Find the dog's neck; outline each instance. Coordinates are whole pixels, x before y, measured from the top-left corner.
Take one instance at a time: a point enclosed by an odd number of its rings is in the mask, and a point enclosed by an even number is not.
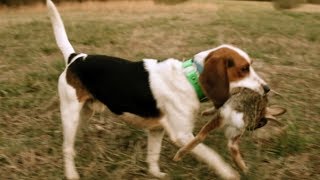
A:
[[[206,59],[202,58],[198,58],[194,57],[193,60],[193,61],[196,66],[199,73],[202,73],[204,66],[204,60]]]
[[[203,66],[200,64],[196,62],[192,59],[188,59],[190,60],[187,60],[182,63],[182,67],[184,68],[184,73],[189,82],[193,87],[196,92],[197,95],[200,102],[207,100],[207,98],[204,93],[200,85],[199,80],[199,76],[200,74],[203,70]]]

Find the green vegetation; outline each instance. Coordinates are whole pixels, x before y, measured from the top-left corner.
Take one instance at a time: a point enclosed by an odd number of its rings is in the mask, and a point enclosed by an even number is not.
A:
[[[268,139],[260,139],[253,133],[246,133],[242,139],[241,150],[250,168],[248,175],[242,175],[244,179],[320,179],[319,119],[320,115],[320,76],[319,72],[320,66],[320,6],[312,5],[294,10],[276,11],[271,3],[265,2],[196,0],[172,6],[154,4],[150,1],[130,2],[87,2],[79,4],[63,4],[58,7],[64,20],[69,37],[76,50],[88,53],[101,53],[136,60],[143,58],[151,58],[164,59],[170,57],[181,59],[188,59],[200,51],[226,43],[233,44],[247,51],[254,60],[254,69],[283,97],[273,96],[270,103],[285,106],[289,111],[279,119],[288,126],[286,132]],[[62,137],[57,90],[57,78],[64,68],[63,58],[55,43],[52,30],[45,7],[39,6],[11,10],[4,8],[0,12],[0,179],[63,179]],[[151,179],[147,172],[146,155],[146,136],[144,131],[125,124],[106,112],[91,119],[89,126],[78,136],[76,147],[77,153],[76,164],[83,179]],[[216,174],[204,164],[187,155],[181,162],[176,163],[171,160],[178,149],[165,137],[161,154],[160,165],[163,171],[167,172],[174,179],[217,179]],[[220,153],[226,161],[234,166],[226,148],[226,141],[222,131],[214,131],[204,142]],[[195,130],[196,133],[210,119],[198,117]],[[202,108],[208,107],[211,103],[204,103]],[[267,126],[263,128],[273,133]]]

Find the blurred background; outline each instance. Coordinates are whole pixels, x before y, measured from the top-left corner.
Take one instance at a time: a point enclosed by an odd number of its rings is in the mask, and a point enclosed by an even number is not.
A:
[[[280,8],[288,9],[296,7],[300,5],[300,4],[307,3],[320,4],[320,0],[246,0],[249,1],[266,1],[273,2],[275,6],[275,7]],[[17,6],[35,4],[39,3],[43,3],[46,1],[44,0],[0,0],[0,4],[8,6]],[[170,4],[175,4],[182,3],[187,1],[189,0],[152,0],[157,3]],[[124,0],[56,0],[55,3],[66,2],[77,2],[96,1],[126,1]],[[130,0],[133,1],[140,1],[138,0]]]
[[[320,90],[320,9],[319,0],[232,1],[228,0],[182,0],[80,1],[75,2],[59,0],[55,1],[63,19],[71,43],[78,52],[105,54],[129,59],[136,61],[146,58],[153,58],[161,60],[172,57],[182,60],[188,59],[199,52],[225,43],[235,45],[247,52],[254,61],[253,65],[255,69],[279,95],[270,96],[270,103],[286,107],[288,112],[278,119],[285,125],[281,126],[270,123],[255,132],[247,132],[243,136],[240,148],[250,169],[247,175],[242,174],[242,179],[320,179]],[[57,88],[57,78],[64,68],[63,56],[56,45],[44,1],[28,0],[0,0],[0,161],[0,179],[63,179],[62,137]],[[154,179],[147,173],[146,154],[146,133],[142,130],[121,122],[109,112],[94,115],[87,126],[81,128],[76,145],[76,165],[80,174],[84,179]],[[205,165],[188,154],[181,162],[173,162],[172,158],[178,149],[165,137],[159,163],[163,171],[168,173],[171,179],[220,179]],[[205,143],[217,151],[229,163],[236,169],[227,149],[227,144],[222,130],[217,130],[209,135]],[[195,133],[211,118],[197,117]],[[210,102],[202,104],[202,109],[212,106]]]

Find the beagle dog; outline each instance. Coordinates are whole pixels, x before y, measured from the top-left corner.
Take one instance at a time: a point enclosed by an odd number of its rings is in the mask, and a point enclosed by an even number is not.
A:
[[[194,137],[192,133],[194,125],[194,118],[199,109],[201,91],[218,108],[228,99],[230,90],[237,87],[246,87],[263,94],[270,90],[267,85],[255,72],[251,66],[252,61],[246,53],[238,48],[228,45],[223,45],[216,48],[201,52],[195,55],[188,65],[176,59],[169,59],[162,61],[151,59],[146,59],[136,62],[115,57],[100,55],[90,55],[83,53],[76,53],[69,41],[61,18],[55,6],[51,0],[47,0],[47,5],[56,41],[59,48],[64,56],[66,67],[60,76],[58,82],[58,88],[60,100],[60,107],[63,130],[63,148],[66,179],[79,179],[74,160],[75,153],[74,146],[76,134],[80,120],[88,118],[95,112],[107,107],[121,119],[147,129],[148,135],[147,160],[150,174],[161,179],[167,175],[160,171],[158,163],[163,135],[167,133],[172,141],[180,147],[191,141]],[[238,179],[239,176],[236,171],[223,161],[217,153],[202,143],[191,151],[198,159],[206,163],[222,177],[228,179]]]

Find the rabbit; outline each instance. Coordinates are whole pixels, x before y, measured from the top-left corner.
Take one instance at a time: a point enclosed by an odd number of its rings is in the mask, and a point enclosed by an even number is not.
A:
[[[278,106],[268,106],[268,95],[262,95],[257,92],[245,87],[239,87],[231,90],[230,94],[230,98],[225,102],[223,106],[218,109],[210,109],[203,112],[202,115],[208,115],[212,114],[212,120],[205,124],[200,131],[193,140],[178,150],[174,158],[175,161],[179,161],[184,155],[195,147],[204,140],[209,133],[213,129],[225,127],[225,134],[228,140],[228,147],[231,154],[233,160],[238,167],[245,173],[249,170],[243,159],[239,150],[239,141],[241,137],[245,130],[253,131],[266,125],[269,120],[278,122],[276,117],[285,113],[286,109],[282,107]]]

